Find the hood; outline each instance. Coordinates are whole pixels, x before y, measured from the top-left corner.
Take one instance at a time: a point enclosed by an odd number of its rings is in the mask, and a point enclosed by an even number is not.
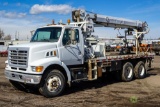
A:
[[[31,42],[29,43],[21,44],[9,46],[9,50],[20,50],[18,51],[22,50],[26,50],[28,54],[28,61],[30,62],[41,59],[46,57],[46,53],[49,52],[54,51],[52,50],[57,50],[57,42],[53,43],[54,42]]]
[[[44,48],[42,47],[46,48],[45,47],[49,48],[53,48],[54,45],[55,47],[57,43],[47,42],[31,42],[23,44],[13,45],[9,46],[9,49],[11,47],[12,48],[16,47],[17,48],[34,48],[32,49],[39,47]]]

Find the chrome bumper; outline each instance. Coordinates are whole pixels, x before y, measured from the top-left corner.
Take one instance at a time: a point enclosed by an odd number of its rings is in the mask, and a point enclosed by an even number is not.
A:
[[[39,75],[25,74],[13,72],[6,70],[5,71],[5,75],[7,79],[16,81],[30,84],[39,84],[42,77],[42,75]]]

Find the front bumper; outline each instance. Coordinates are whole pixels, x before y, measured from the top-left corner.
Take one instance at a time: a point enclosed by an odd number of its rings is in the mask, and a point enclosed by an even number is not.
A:
[[[42,75],[38,75],[26,74],[14,72],[6,70],[5,71],[5,75],[7,79],[16,81],[29,84],[39,84],[42,77]]]

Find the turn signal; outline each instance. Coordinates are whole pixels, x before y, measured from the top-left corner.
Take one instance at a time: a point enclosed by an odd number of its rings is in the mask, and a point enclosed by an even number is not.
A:
[[[36,66],[36,72],[41,72],[43,70],[43,66]]]

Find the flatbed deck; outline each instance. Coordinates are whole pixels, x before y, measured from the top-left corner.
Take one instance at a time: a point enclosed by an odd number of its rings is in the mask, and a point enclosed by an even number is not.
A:
[[[155,54],[154,53],[144,52],[139,52],[137,55],[133,52],[129,54],[121,55],[120,56],[119,52],[107,52],[106,55],[106,57],[98,57],[95,59],[99,62],[107,61],[120,60],[132,59],[141,58],[152,58],[153,59]]]

